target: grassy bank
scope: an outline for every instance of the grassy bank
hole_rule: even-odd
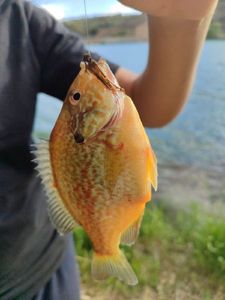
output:
[[[80,265],[82,282],[92,299],[110,299],[124,299],[203,299],[207,300],[212,299],[220,300],[224,299],[225,291],[225,219],[211,215],[194,205],[185,211],[177,213],[172,208],[166,207],[162,204],[156,205],[151,204],[146,210],[139,238],[137,244],[131,248],[127,247],[123,248],[139,279],[139,285],[135,287],[129,287],[114,279],[110,279],[103,283],[96,283],[91,279],[90,272],[91,244],[81,228],[79,228],[74,232],[74,236],[76,243],[77,254]]]

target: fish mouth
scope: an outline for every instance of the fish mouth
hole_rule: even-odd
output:
[[[118,85],[109,80],[106,75],[101,69],[96,61],[93,59],[89,53],[88,53],[84,55],[83,59],[83,63],[84,63],[87,70],[93,74],[109,89],[114,92],[120,91],[124,92],[125,90]]]

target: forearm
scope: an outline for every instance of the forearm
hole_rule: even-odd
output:
[[[154,127],[163,126],[172,120],[179,112],[190,94],[199,56],[210,22],[210,16],[201,21],[193,21],[178,19],[156,17],[152,17],[149,25],[150,41],[151,48],[149,56],[149,61],[145,72],[134,81],[131,92],[131,96],[136,105],[145,126]]]

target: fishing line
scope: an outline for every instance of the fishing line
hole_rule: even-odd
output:
[[[83,0],[84,6],[84,13],[85,23],[86,37],[86,41],[88,53],[89,55],[91,54],[90,51],[89,36],[88,20],[87,7],[86,0]]]

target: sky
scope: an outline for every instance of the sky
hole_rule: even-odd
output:
[[[51,13],[57,20],[72,18],[79,18],[84,16],[84,0],[32,0],[32,2],[42,7]],[[113,14],[127,14],[138,13],[133,10],[123,5],[115,0],[86,0],[87,12],[88,16],[98,15]]]

